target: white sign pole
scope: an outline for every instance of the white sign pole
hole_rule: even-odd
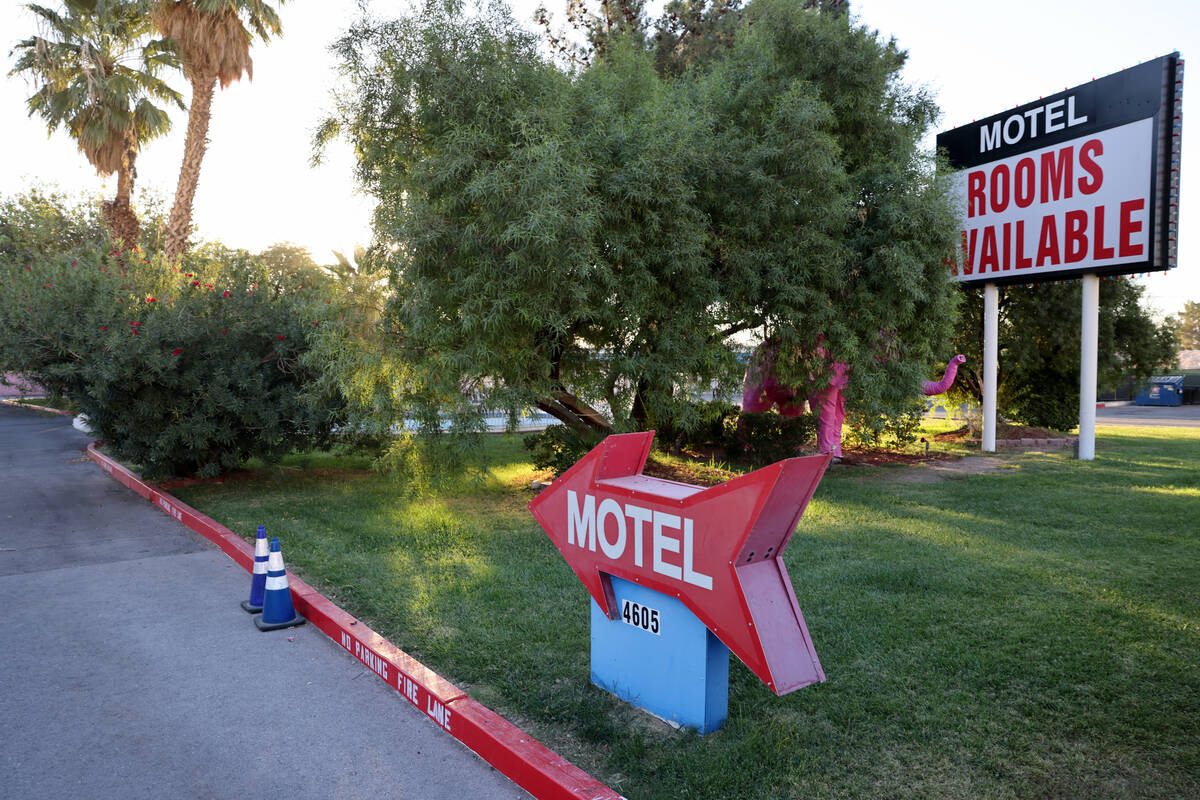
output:
[[[984,353],[983,376],[983,417],[982,452],[996,452],[996,424],[998,361],[998,285],[990,282],[984,285]]]
[[[1095,437],[1099,300],[1099,277],[1095,274],[1086,274],[1082,278],[1081,366],[1080,371],[1080,402],[1078,460],[1093,460],[1095,456]]]

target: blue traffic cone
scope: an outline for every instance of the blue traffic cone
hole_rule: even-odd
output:
[[[267,540],[264,526],[258,526],[251,586],[249,599],[240,603],[244,610],[253,614],[263,612],[263,605],[269,553]]]
[[[254,616],[253,621],[260,630],[267,631],[304,624],[305,620],[295,612],[292,600],[278,538],[271,538],[262,613]]]

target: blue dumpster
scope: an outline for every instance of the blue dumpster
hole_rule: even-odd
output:
[[[1184,376],[1164,376],[1152,377],[1149,382],[1138,394],[1135,401],[1137,405],[1160,406],[1180,406],[1183,401]]]

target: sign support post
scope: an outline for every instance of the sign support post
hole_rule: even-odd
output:
[[[727,718],[730,651],[679,599],[617,577],[610,578],[619,611],[618,619],[612,621],[593,599],[591,605],[590,662],[592,683],[675,726],[692,727],[703,736],[720,728]]]
[[[997,389],[998,377],[998,289],[997,284],[990,282],[984,286],[984,337],[983,390],[983,427],[981,448],[983,452],[996,452]]]
[[[1082,306],[1079,427],[1078,460],[1093,460],[1095,456],[1095,433],[1098,343],[1099,276],[1093,273],[1082,276]]]

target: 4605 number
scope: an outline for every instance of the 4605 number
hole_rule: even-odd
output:
[[[626,599],[622,601],[622,618],[626,623],[642,629],[656,635],[660,634],[660,616],[658,610],[649,608],[640,604]]]

